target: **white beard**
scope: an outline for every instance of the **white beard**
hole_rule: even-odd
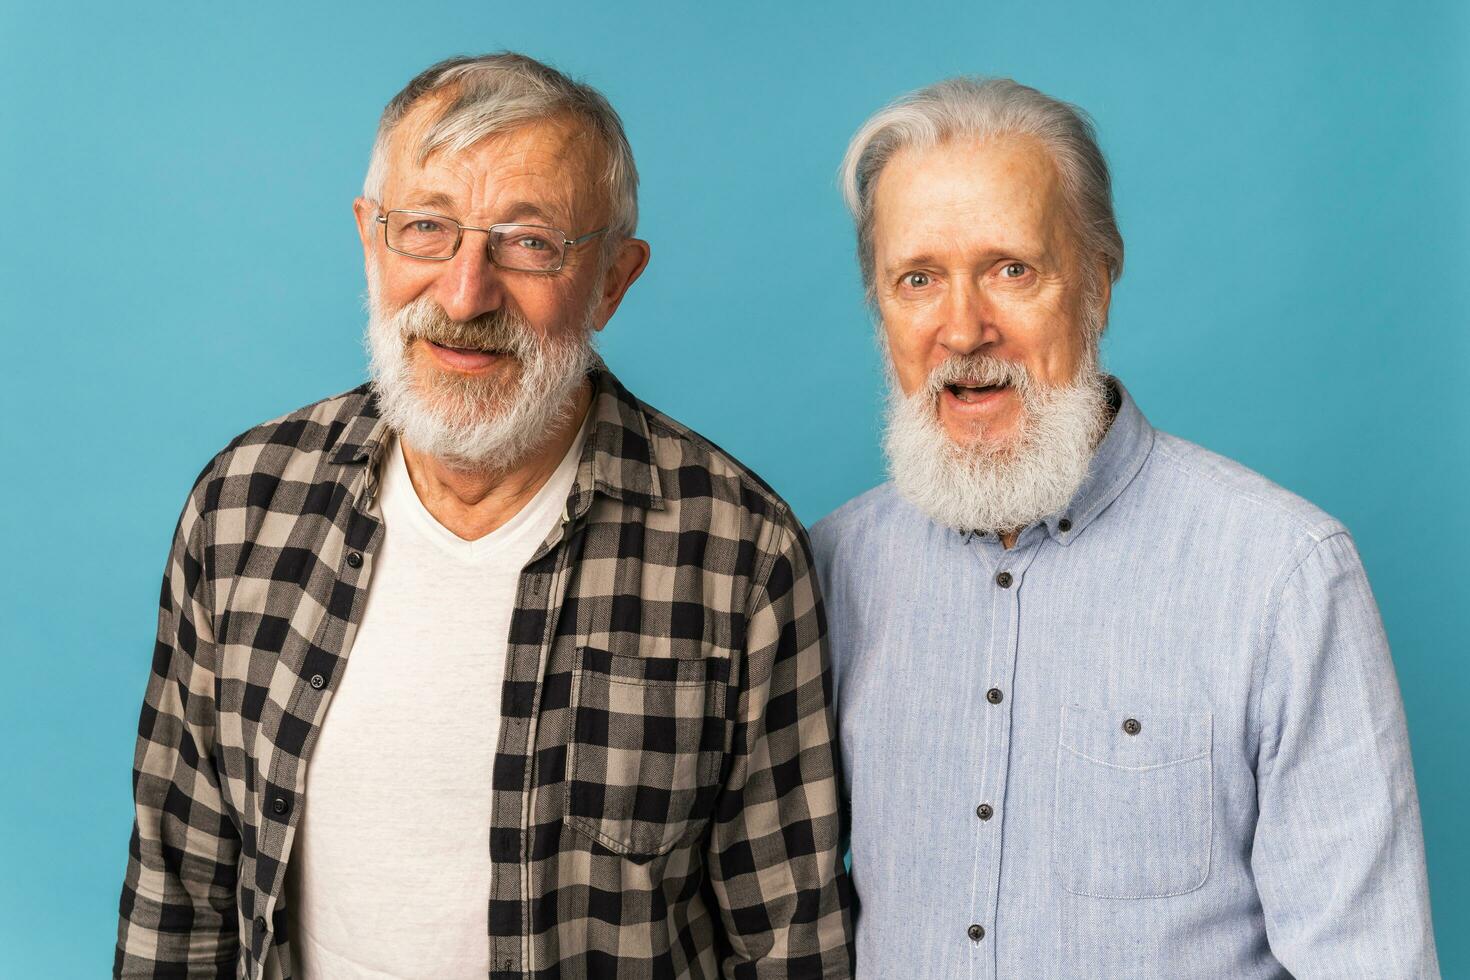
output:
[[[533,454],[570,418],[576,403],[576,393],[598,360],[592,341],[595,295],[580,330],[565,340],[541,340],[521,315],[505,308],[466,322],[452,321],[427,295],[392,313],[381,307],[377,269],[369,267],[369,322],[366,337],[371,376],[386,424],[414,448],[456,468],[507,471]],[[419,337],[458,347],[507,350],[520,364],[520,376],[512,386],[501,381],[454,374],[434,368],[415,372],[422,356],[412,346]]]
[[[899,385],[880,329],[889,392],[884,447],[894,485],[903,497],[938,524],[961,531],[1012,532],[1065,509],[1085,479],[1094,450],[1110,423],[1106,381],[1099,369],[1095,344],[1090,344],[1075,378],[1065,385],[1045,389],[1034,382],[1021,364],[985,356],[953,357],[932,371],[927,383],[905,397]],[[964,378],[1012,385],[1021,402],[1016,431],[1005,446],[988,442],[982,428],[969,444],[956,443],[938,418],[938,398],[945,385]]]

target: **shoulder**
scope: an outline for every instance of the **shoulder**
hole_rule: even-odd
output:
[[[788,503],[751,468],[706,437],[639,399],[637,403],[644,414],[650,438],[649,454],[660,480],[660,489],[665,501],[676,506],[734,508],[746,517],[768,525],[783,537],[805,537],[805,532]]]
[[[259,424],[239,434],[226,446],[221,455],[259,457],[263,452],[257,447],[278,446],[289,453],[308,455],[318,454],[334,449],[351,422],[367,415],[376,416],[376,409],[370,409],[370,386],[365,384],[348,391],[325,398],[268,421]]]
[[[1282,572],[1287,572],[1327,539],[1348,536],[1346,526],[1323,509],[1238,462],[1168,433],[1158,432],[1145,471],[1151,506],[1178,509],[1176,516],[1184,525],[1200,529],[1200,538],[1216,540],[1219,550],[1277,562]]]
[[[880,579],[886,580],[932,573],[934,563],[943,564],[959,535],[935,522],[904,498],[890,480],[852,499],[815,524],[811,533],[815,564],[831,605],[841,606],[850,598],[865,602]],[[873,576],[880,569],[884,576]]]
[[[1374,609],[1366,571],[1352,535],[1343,522],[1312,503],[1244,465],[1172,435],[1158,433],[1155,454],[1163,474],[1193,488],[1192,497],[1198,501],[1191,521],[1211,528],[1209,547],[1220,555],[1216,561],[1232,563],[1237,569],[1254,568],[1262,587],[1268,619],[1288,609],[1325,609],[1322,597],[1332,592],[1367,597],[1355,609]]]
[[[899,495],[891,482],[885,482],[850,500],[816,523],[812,529],[812,542],[819,561],[826,561],[839,547],[842,542],[855,542],[872,540],[875,534],[892,525],[895,518],[907,510],[908,506]]]
[[[219,508],[232,498],[258,496],[269,486],[273,492],[282,480],[314,482],[320,479],[355,422],[365,431],[376,418],[368,384],[318,401],[247,429],[230,440],[206,465],[196,480],[191,494],[202,514]]]

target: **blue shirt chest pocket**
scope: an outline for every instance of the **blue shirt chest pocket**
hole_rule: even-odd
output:
[[[1212,769],[1212,717],[1210,713],[1164,714],[1140,710],[1064,706],[1061,713],[1055,794],[1053,866],[1065,890],[1081,896],[1121,899],[1163,898],[1199,889],[1209,876],[1213,830]]]

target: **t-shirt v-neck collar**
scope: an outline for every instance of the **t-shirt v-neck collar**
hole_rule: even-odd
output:
[[[380,497],[385,522],[389,525],[409,525],[438,548],[459,561],[473,563],[484,561],[503,551],[532,530],[540,540],[560,513],[573,484],[588,426],[585,422],[550,478],[525,505],[504,524],[480,538],[469,540],[463,539],[440,523],[424,505],[412,483],[403,453],[401,440],[395,437],[386,452]]]

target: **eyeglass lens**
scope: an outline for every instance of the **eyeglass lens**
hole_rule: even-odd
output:
[[[493,260],[502,267],[527,271],[547,271],[559,268],[563,259],[563,234],[557,230],[535,225],[513,224],[496,224],[489,229],[489,244]],[[418,212],[390,211],[386,216],[387,245],[396,251],[421,258],[447,258],[455,254],[460,236],[459,228],[453,220],[443,216]]]

